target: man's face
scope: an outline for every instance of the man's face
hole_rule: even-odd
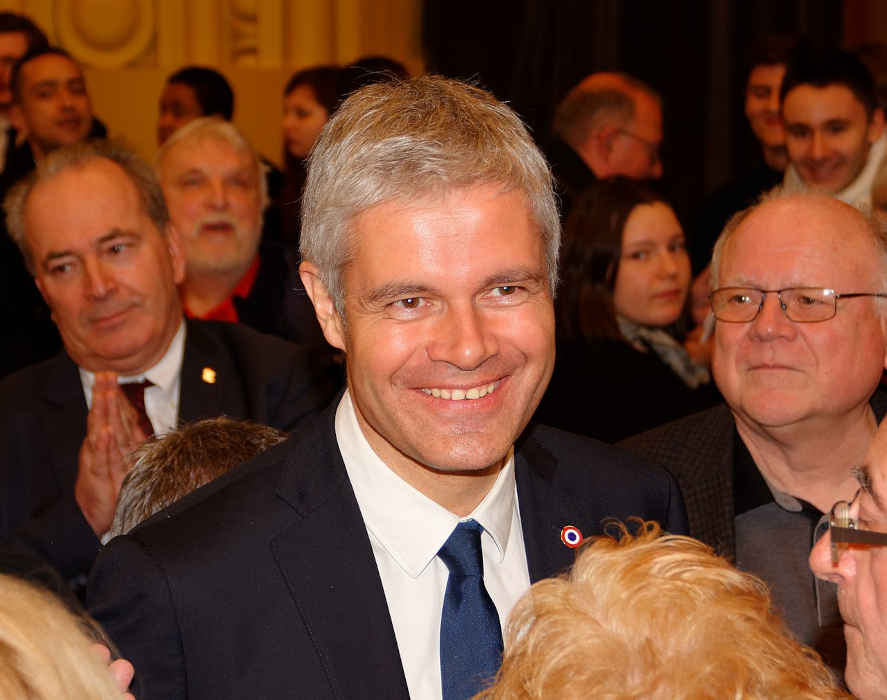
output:
[[[5,32],[0,34],[0,113],[6,113],[12,105],[13,97],[10,86],[10,80],[13,64],[25,54],[28,48],[27,38],[23,32]]]
[[[189,85],[182,83],[167,83],[160,98],[157,131],[158,144],[162,145],[175,131],[191,121],[204,116],[195,92]]]
[[[189,272],[218,272],[244,270],[248,267],[257,252],[262,226],[262,207],[259,175],[255,159],[248,151],[240,149],[220,138],[208,136],[177,143],[166,155],[159,167],[162,185],[169,209],[172,222],[182,237]]]
[[[880,136],[884,120],[878,109],[869,120],[864,106],[847,86],[835,84],[824,87],[801,85],[790,90],[785,97],[782,107],[786,147],[791,161],[808,187],[814,190],[832,194],[838,193],[852,183],[865,165],[871,144]]]
[[[92,371],[112,371],[122,374],[137,374],[153,366],[163,356],[182,319],[176,286],[184,277],[184,263],[175,233],[161,234],[146,213],[137,190],[119,166],[102,158],[80,167],[70,168],[35,186],[26,202],[24,216],[26,243],[33,259],[35,280],[51,310],[69,355],[78,365]]]
[[[716,322],[713,366],[714,380],[739,421],[754,429],[774,430],[799,425],[825,425],[863,407],[877,386],[885,363],[885,329],[877,301],[867,297],[838,300],[837,316],[824,322],[800,323],[790,321],[781,310],[775,294],[768,294],[756,319],[745,323]],[[723,251],[718,287],[734,286],[773,290],[795,287],[826,287],[841,293],[882,291],[880,273],[884,263],[859,213],[839,201],[824,197],[801,196],[764,203],[738,227]]]
[[[346,352],[348,383],[363,432],[377,454],[395,471],[411,482],[411,475],[435,472],[473,474],[500,468],[513,442],[530,419],[548,384],[554,363],[554,320],[542,237],[531,220],[524,194],[486,185],[453,190],[438,200],[385,202],[358,215],[352,225],[355,254],[344,270],[345,319],[324,328],[329,341]]]
[[[35,147],[40,156],[59,147],[79,142],[86,138],[91,126],[91,106],[82,72],[75,62],[64,56],[53,54],[45,54],[27,62],[21,69],[21,102],[13,107],[13,115],[26,129],[30,143]]]
[[[785,139],[780,111],[779,92],[786,69],[784,64],[756,65],[750,73],[746,89],[745,106],[745,113],[757,139],[766,147],[776,147],[784,145]]]
[[[636,92],[632,95],[635,105],[635,117],[630,123],[614,132],[610,142],[609,163],[609,176],[620,175],[637,179],[660,178],[663,172],[660,157],[660,149],[663,137],[661,109],[657,101],[645,93]]]
[[[830,535],[825,535],[816,545],[810,554],[810,567],[818,577],[838,584],[838,604],[844,623],[844,633],[847,646],[846,681],[854,695],[861,698],[883,698],[887,687],[887,548],[880,546],[852,546],[845,550],[836,565],[832,564]],[[887,423],[883,423],[870,447],[860,479],[863,486],[851,505],[850,514],[862,529],[887,533]]]

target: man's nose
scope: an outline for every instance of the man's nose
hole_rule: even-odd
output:
[[[821,132],[818,130],[814,130],[811,137],[810,152],[810,157],[814,159],[822,159],[825,155],[825,144]]]
[[[833,564],[831,550],[831,532],[826,532],[813,547],[808,558],[809,567],[817,578],[839,584],[843,583],[855,572],[855,562],[849,550],[843,551],[840,556],[837,564]]]
[[[210,179],[208,186],[208,198],[211,205],[217,209],[225,209],[228,205],[228,191],[225,183],[220,180]]]
[[[491,321],[483,311],[476,308],[472,303],[463,307],[449,307],[438,322],[433,339],[428,347],[428,353],[431,360],[446,362],[463,370],[474,370],[486,360],[497,352],[498,346],[495,336],[490,327]]]
[[[755,336],[765,339],[777,337],[792,337],[797,331],[795,323],[788,319],[782,307],[782,303],[775,291],[765,295],[761,308],[757,316],[751,323],[751,331]]]
[[[113,277],[106,268],[104,264],[99,261],[84,261],[84,281],[87,294],[93,298],[103,298],[113,291],[115,285]]]

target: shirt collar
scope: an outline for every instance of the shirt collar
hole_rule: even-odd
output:
[[[401,478],[376,455],[360,428],[350,393],[346,390],[337,408],[335,420],[336,438],[365,523],[370,533],[408,575],[417,578],[435,557],[460,520],[473,519],[480,523],[495,545],[498,561],[502,561],[509,538],[513,511],[516,506],[513,447],[509,452],[506,462],[489,492],[469,516],[460,518],[427,497]]]
[[[179,327],[165,353],[159,362],[145,372],[137,375],[118,376],[118,383],[128,383],[142,381],[146,379],[158,386],[165,392],[171,388],[177,379],[182,366],[185,340],[186,325],[182,319]],[[92,390],[95,380],[95,373],[78,367],[87,405],[91,407]]]

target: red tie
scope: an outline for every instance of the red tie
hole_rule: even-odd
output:
[[[144,396],[145,389],[153,385],[152,381],[146,380],[141,380],[143,381],[118,384],[128,400],[135,410],[138,418],[138,424],[146,436],[149,437],[154,434],[154,429],[148,417],[146,410]]]

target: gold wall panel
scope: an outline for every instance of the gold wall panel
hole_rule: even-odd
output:
[[[422,70],[420,39],[421,0],[0,0],[0,9],[28,14],[46,31],[51,41],[64,47],[83,64],[95,114],[105,122],[112,135],[123,137],[147,158],[153,158],[156,151],[155,127],[158,101],[166,75],[186,64],[199,64],[217,68],[230,80],[236,96],[235,121],[262,154],[279,163],[281,147],[282,88],[294,70],[319,63],[348,62],[367,54],[386,54],[404,62],[414,74]]]

